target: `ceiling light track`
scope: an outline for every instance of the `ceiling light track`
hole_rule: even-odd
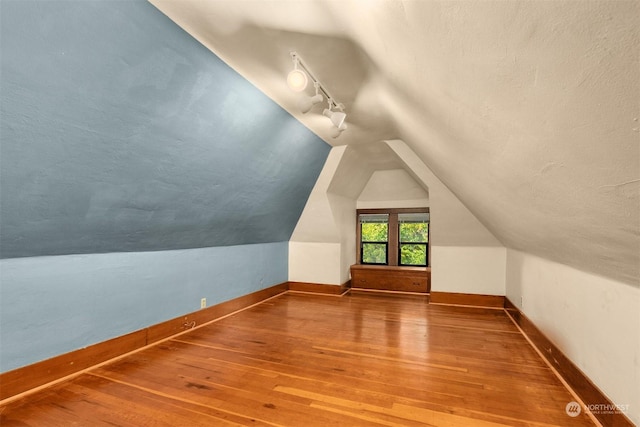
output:
[[[291,51],[290,55],[294,64],[294,70],[288,74],[290,76],[297,70],[303,70],[306,75],[310,78],[313,83],[326,98],[332,102],[331,108],[344,109],[344,105],[340,103],[330,94],[326,88],[314,75],[296,51]],[[305,78],[304,85],[291,87],[291,83],[290,88],[296,91],[301,91],[305,89],[307,85],[307,82]],[[288,83],[292,80],[288,78]]]
[[[291,50],[290,54],[294,67],[287,77],[287,83],[291,89],[297,92],[301,92],[305,90],[310,79],[313,83],[315,90],[315,96],[305,96],[301,98],[298,104],[300,111],[304,114],[310,111],[313,106],[320,103],[326,98],[328,102],[328,108],[323,111],[323,115],[330,119],[334,127],[329,134],[336,139],[348,126],[344,123],[346,116],[344,112],[344,105],[335,99],[309,69],[297,52]]]

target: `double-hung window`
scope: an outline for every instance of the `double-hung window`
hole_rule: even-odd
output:
[[[407,209],[358,209],[357,214],[357,221],[358,227],[357,232],[358,244],[357,263],[364,264],[402,266],[429,266],[429,208],[409,208]]]
[[[361,214],[359,217],[360,237],[361,264],[380,264],[384,265],[388,264],[389,244],[389,214]]]
[[[402,213],[398,214],[399,238],[399,265],[418,266],[427,266],[428,262],[428,244],[429,222],[429,213]]]

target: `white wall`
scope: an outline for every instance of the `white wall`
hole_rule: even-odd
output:
[[[617,405],[630,405],[628,415],[636,424],[640,424],[640,288],[588,273],[525,253],[507,249],[506,281],[506,296]]]
[[[355,262],[355,224],[356,198],[373,172],[366,163],[362,162],[351,147],[341,146],[332,149],[293,233],[289,245],[289,280],[302,282],[337,285],[341,285],[349,280],[349,266]]]
[[[342,284],[346,282],[350,279],[350,266],[356,263],[356,238],[355,234],[356,226],[356,201],[352,198],[329,193],[328,195],[336,221],[340,231],[340,254],[339,283]]]
[[[432,284],[432,290],[444,292],[481,294],[488,295],[505,295],[506,248],[502,247],[484,247],[432,246],[431,260],[433,265],[432,272],[432,283],[438,284],[435,290]]]
[[[496,238],[429,169],[402,140],[393,140],[386,142],[406,166],[407,170],[413,175],[414,179],[428,189],[430,209],[430,225],[432,280],[431,290],[435,291],[495,295],[505,295],[505,274],[506,252],[504,247]]]
[[[428,168],[402,140],[392,140],[352,147],[348,146],[334,147],[329,156],[291,238],[289,252],[289,280],[314,283],[340,285],[349,279],[349,266],[355,263],[356,243],[356,208],[411,207],[430,206],[432,290],[437,291],[495,295],[504,295],[506,251],[503,246]],[[383,164],[370,161],[370,152],[386,150],[390,160]]]
[[[341,260],[341,247],[340,243],[315,242],[299,242],[289,241],[289,281],[312,283],[337,285],[343,283],[340,270]]]
[[[319,176],[310,194],[306,204],[289,241],[304,242],[339,242],[340,236],[333,217],[333,213],[327,196],[327,192],[330,184],[344,154],[346,146],[332,148],[330,152]]]
[[[375,171],[358,197],[357,204],[357,209],[372,208],[404,208],[425,207],[429,207],[428,191],[407,172],[403,169],[393,169],[391,170],[381,170]]]

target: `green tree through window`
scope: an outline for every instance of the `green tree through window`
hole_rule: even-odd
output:
[[[367,264],[386,264],[388,260],[388,215],[373,215],[371,216],[365,216],[361,217],[361,243],[362,263]]]
[[[429,242],[429,224],[424,221],[419,223],[400,223],[400,265],[427,265],[427,245]]]
[[[399,256],[399,265],[427,266],[428,232],[429,222],[427,222],[426,215],[421,216],[416,214],[400,215],[399,216]]]
[[[429,258],[429,228],[430,214],[428,208],[392,208],[390,209],[358,209],[357,213],[358,223],[358,263],[397,266],[428,266]]]

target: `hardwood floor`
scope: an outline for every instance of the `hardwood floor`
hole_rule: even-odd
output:
[[[146,349],[0,407],[0,426],[283,426],[493,426],[594,425],[584,413],[574,418],[565,413],[566,404],[574,400],[502,310],[434,305],[426,304],[426,297],[352,292],[342,297],[287,293],[241,312]]]

